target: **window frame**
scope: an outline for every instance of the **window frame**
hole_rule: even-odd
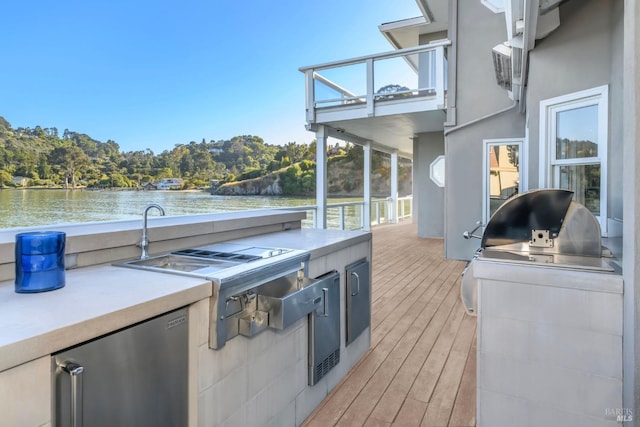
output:
[[[608,85],[601,86],[540,101],[540,159],[539,188],[557,188],[559,181],[560,167],[565,166],[600,165],[600,214],[596,216],[600,224],[602,236],[607,236],[607,208],[608,204],[607,189],[608,178],[607,171],[608,137],[608,117],[609,113],[608,102]],[[563,159],[557,159],[556,132],[557,114],[561,112],[594,105],[598,107],[598,155],[594,157]]]
[[[494,0],[480,0],[480,3],[490,10],[495,14],[502,13],[505,11],[504,1],[501,2],[501,5],[495,4],[498,3]]]
[[[482,223],[486,225],[490,217],[490,160],[489,155],[491,146],[519,145],[519,164],[518,166],[519,180],[518,194],[522,193],[528,190],[528,176],[527,167],[528,163],[527,159],[528,157],[527,138],[502,138],[500,139],[483,139],[483,166],[482,171],[483,175],[482,182]]]

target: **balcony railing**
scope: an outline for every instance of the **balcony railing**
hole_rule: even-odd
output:
[[[328,229],[350,230],[364,229],[364,219],[363,210],[365,206],[364,201],[355,201],[354,202],[332,203],[327,205],[327,225]],[[371,226],[394,222],[411,217],[412,207],[412,196],[407,196],[398,198],[397,217],[394,221],[392,217],[392,207],[393,199],[389,198],[385,199],[375,199],[371,201]],[[307,217],[303,222],[302,226],[305,228],[316,228],[317,209],[317,205],[302,205],[304,206],[286,207],[280,208],[286,210],[307,211]]]
[[[441,40],[418,46],[384,53],[300,68],[301,72],[305,73],[306,89],[306,118],[308,123],[318,123],[324,120],[320,115],[330,118],[329,112],[333,110],[350,110],[351,114],[347,116],[341,115],[340,118],[356,118],[395,114],[403,111],[389,106],[413,102],[415,111],[426,111],[445,108],[446,76],[446,67],[445,48],[452,43],[448,40]]]

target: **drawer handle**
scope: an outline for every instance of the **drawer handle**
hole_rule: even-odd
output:
[[[329,289],[327,288],[322,288],[323,296],[323,317],[328,317],[329,315]]]
[[[360,282],[359,275],[355,272],[351,272],[351,275],[354,276],[356,284],[356,292],[351,291],[351,296],[355,296],[359,294],[360,288]],[[351,287],[352,289],[354,288],[352,287]]]
[[[82,379],[82,374],[84,370],[84,367],[76,363],[67,361],[61,364],[60,366],[63,372],[67,373],[70,377],[71,383],[71,427],[82,427],[83,423],[83,402]]]

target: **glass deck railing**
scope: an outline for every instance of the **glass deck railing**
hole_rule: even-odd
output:
[[[447,86],[446,75],[447,62],[444,49],[452,43],[448,39],[410,48],[300,68],[306,77],[306,106],[308,123],[317,123],[317,114],[324,110],[339,108],[362,109],[362,116],[374,116],[374,104],[392,101],[431,101],[427,104],[415,105],[417,109],[445,108],[445,94]]]
[[[355,201],[353,202],[331,203],[327,205],[327,229],[352,230],[359,230],[364,229],[364,217],[363,212],[365,208],[365,201]],[[397,218],[393,219],[393,199],[389,198],[385,199],[377,199],[371,200],[371,226],[395,222],[405,219],[410,218],[412,213],[412,196],[398,197],[398,205],[396,211]],[[307,212],[307,218],[302,221],[303,228],[317,228],[316,220],[317,216],[317,205],[306,205],[302,206],[286,207],[280,209],[302,211]]]

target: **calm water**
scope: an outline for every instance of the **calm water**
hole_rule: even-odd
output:
[[[0,190],[0,228],[5,228],[130,219],[139,219],[146,204],[153,202],[161,204],[165,209],[167,215],[200,214],[252,209],[256,209],[311,205],[315,204],[315,199],[309,198],[276,197],[258,196],[213,196],[205,192],[143,191],[94,191],[72,190],[33,190]],[[346,215],[352,217],[346,228],[357,228],[360,224],[358,208],[350,207]],[[338,218],[337,209],[328,211],[328,221],[337,224]],[[329,202],[353,201],[353,199],[333,199]],[[308,217],[312,219],[312,214],[308,212]],[[152,210],[151,216],[158,213]]]

